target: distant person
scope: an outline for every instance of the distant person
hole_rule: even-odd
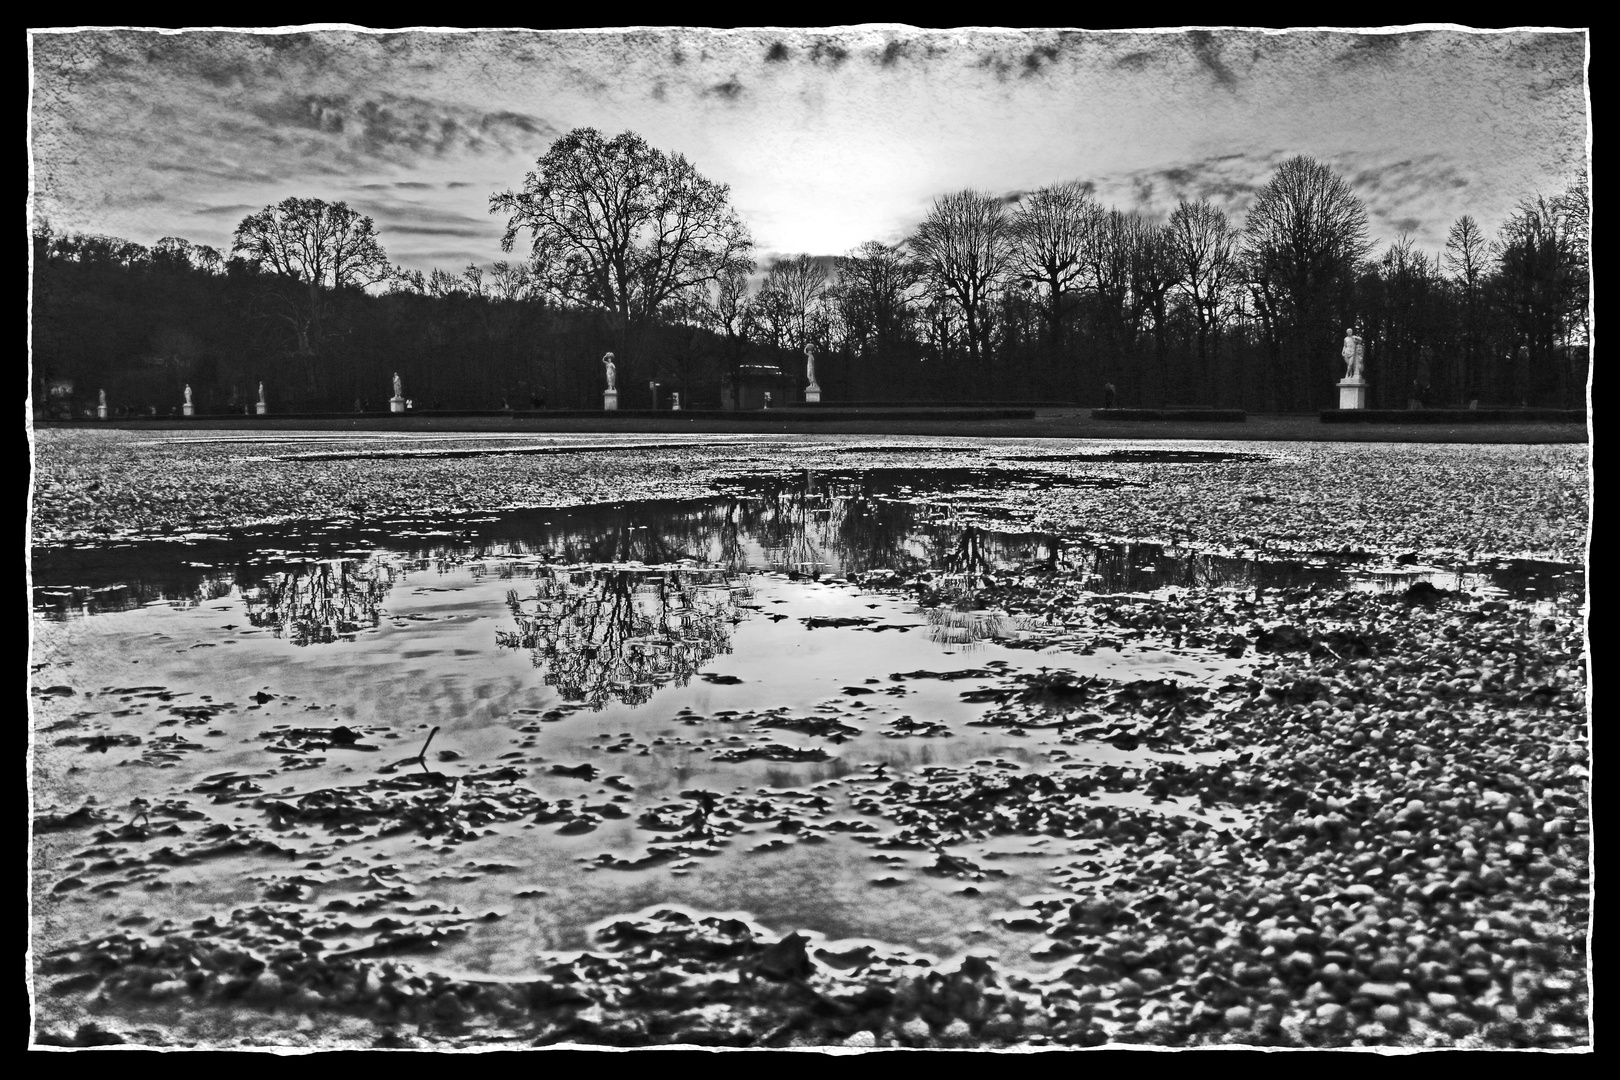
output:
[[[1114,408],[1116,400],[1116,389],[1113,383],[1109,382],[1104,385],[1104,408]]]

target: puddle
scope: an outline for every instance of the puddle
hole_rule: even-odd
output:
[[[880,939],[943,957],[991,947],[1011,966],[1041,967],[1040,938],[994,917],[1034,895],[1104,889],[1132,830],[1238,827],[1244,808],[1200,799],[1181,782],[1188,765],[1231,755],[1205,699],[1256,661],[1164,631],[1127,640],[1082,639],[969,602],[940,603],[952,582],[1060,564],[1084,586],[1076,604],[1151,597],[1171,588],[1437,588],[1547,596],[1582,586],[1578,568],[1524,562],[1441,568],[1337,560],[1259,561],[1140,544],[1094,545],[987,524],[972,497],[1054,479],[1008,470],[871,470],[732,480],[707,499],[254,529],[227,537],[35,553],[38,739],[77,771],[61,782],[95,801],[59,806],[55,825],[84,845],[65,900],[86,920],[185,919],[255,898],[319,913],[328,939],[356,949],[378,947],[344,912],[379,906],[418,926],[449,970],[521,975],[541,950],[583,948],[592,922],[660,902],[748,913],[768,924],[812,930],[832,941]],[[959,808],[1042,805],[1041,824]]]

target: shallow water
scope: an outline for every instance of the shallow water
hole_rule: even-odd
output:
[[[996,873],[930,876],[937,851],[879,846],[895,824],[863,794],[885,780],[941,766],[1021,773],[1110,765],[1141,769],[1172,755],[1076,740],[1059,728],[974,726],[993,706],[973,694],[1047,668],[1118,682],[1161,679],[1208,686],[1249,671],[1253,661],[1150,639],[1119,648],[1044,647],[1038,628],[992,610],[925,611],[910,593],[862,588],[850,579],[867,571],[995,574],[1041,564],[1079,568],[1092,595],[1143,594],[1179,587],[1404,589],[1414,583],[1525,596],[1579,587],[1577,568],[1526,562],[1440,568],[1339,559],[1266,562],[1142,544],[1095,546],[963,519],[976,495],[1051,480],[963,470],[825,470],[785,479],[738,478],[709,499],[253,529],[226,537],[35,553],[35,626],[43,741],[127,735],[140,742],[71,751],[76,783],[106,808],[177,798],[206,822],[253,827],[265,816],[247,799],[212,800],[195,789],[239,779],[279,799],[431,771],[451,780],[498,766],[516,771],[511,783],[572,810],[566,825],[521,817],[453,846],[425,836],[278,828],[282,857],[230,854],[142,877],[149,865],[76,894],[78,917],[102,925],[142,914],[179,920],[250,901],[297,877],[289,895],[314,908],[375,890],[379,865],[420,903],[495,916],[445,946],[436,962],[455,970],[520,975],[540,950],[585,948],[591,922],[660,902],[745,912],[778,929],[887,941],[942,956],[989,947],[1014,966],[1039,966],[1039,938],[1004,927],[995,916],[1053,888],[1053,869],[1082,855],[1105,864],[1129,851],[1051,836],[998,836],[951,845],[946,853]],[[757,801],[759,812],[724,835],[648,866],[665,838],[643,816],[698,805],[696,791]],[[1098,802],[1230,823],[1236,814],[1099,791]],[[155,835],[102,844],[114,858],[145,860],[177,839]],[[356,738],[321,746],[291,732],[340,728]],[[826,813],[794,816],[806,801],[820,799]]]

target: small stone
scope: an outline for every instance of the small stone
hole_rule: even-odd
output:
[[[1387,1003],[1378,1006],[1374,1013],[1375,1019],[1386,1026],[1392,1028],[1398,1025],[1404,1016],[1402,1008],[1396,1004]]]
[[[153,984],[149,989],[148,993],[154,1000],[162,1000],[180,996],[188,990],[188,984],[183,980],[176,979],[161,981]]]
[[[950,1022],[941,1032],[942,1038],[959,1041],[972,1038],[972,1028],[963,1020],[959,1018]]]
[[[907,1039],[915,1043],[925,1042],[931,1035],[931,1031],[927,1023],[918,1017],[913,1017],[901,1025],[900,1033]]]
[[[1316,1019],[1321,1023],[1327,1025],[1337,1025],[1347,1012],[1343,1005],[1331,1002],[1327,1002],[1318,1006],[1315,1012]]]
[[[466,1007],[460,996],[452,991],[446,991],[438,996],[434,1004],[434,1010],[437,1017],[442,1020],[452,1022],[459,1022],[465,1018],[467,1011]]]
[[[1381,1002],[1391,1002],[1398,1001],[1401,995],[1401,988],[1395,983],[1369,981],[1362,983],[1358,989],[1359,993]]]
[[[866,1030],[856,1032],[844,1040],[843,1045],[847,1047],[870,1048],[877,1046],[877,1039],[873,1032]]]
[[[1440,992],[1430,992],[1427,996],[1428,1005],[1436,1009],[1452,1009],[1457,1007],[1459,1003],[1459,998],[1452,994]]]
[[[279,976],[267,970],[260,973],[248,990],[248,996],[262,1000],[272,1000],[281,997],[285,991],[284,983]]]
[[[1249,1027],[1252,1022],[1252,1012],[1247,1006],[1237,1005],[1224,1010],[1224,1019],[1227,1026],[1234,1029]]]

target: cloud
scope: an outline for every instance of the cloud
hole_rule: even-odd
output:
[[[1238,79],[1220,56],[1220,41],[1208,31],[1200,30],[1189,33],[1188,41],[1195,56],[1221,86],[1230,89],[1237,85]]]
[[[230,204],[208,206],[193,211],[194,213],[207,216],[244,217],[249,214],[255,213],[264,207],[251,204],[236,203]]]
[[[734,75],[726,81],[712,86],[703,91],[704,95],[715,94],[733,102],[743,94],[744,88]]]
[[[269,127],[264,136],[274,141],[283,131],[318,134],[323,137],[305,145],[345,151],[356,160],[372,159],[407,165],[421,156],[443,157],[462,154],[507,153],[535,148],[560,134],[549,123],[527,114],[506,110],[479,113],[453,104],[388,93],[367,96],[286,92],[249,106],[249,112]]]

